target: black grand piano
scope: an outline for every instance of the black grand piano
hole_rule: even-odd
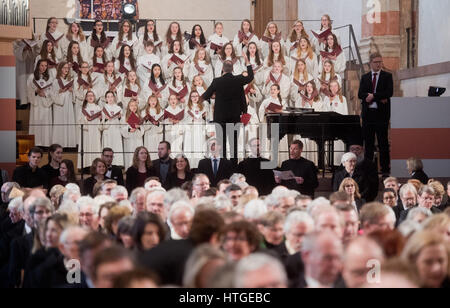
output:
[[[329,161],[327,165],[332,168],[333,164],[334,144],[332,141],[341,140],[348,146],[348,143],[361,136],[361,127],[360,116],[356,115],[343,115],[333,112],[316,112],[312,110],[301,110],[295,111],[271,114],[266,114],[268,124],[268,136],[271,140],[271,124],[275,123],[279,124],[279,137],[280,141],[286,135],[301,135],[302,138],[307,138],[316,142],[318,146],[319,162],[319,169],[322,169],[324,175],[326,170],[325,159],[325,153],[328,152]]]

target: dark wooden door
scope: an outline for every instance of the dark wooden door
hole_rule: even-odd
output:
[[[273,20],[273,0],[255,0],[253,1],[254,5],[254,19],[255,17],[254,25],[255,31],[258,36],[261,37],[264,33],[266,26],[269,21]]]

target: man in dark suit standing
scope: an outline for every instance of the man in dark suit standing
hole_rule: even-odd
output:
[[[152,162],[156,175],[160,180],[161,184],[164,186],[166,183],[167,178],[169,173],[170,173],[170,167],[172,163],[173,159],[170,157],[171,151],[171,145],[170,143],[166,141],[161,141],[158,147],[158,155],[159,159]]]
[[[218,183],[223,180],[230,178],[233,173],[234,167],[232,163],[228,160],[224,158],[220,155],[222,148],[217,139],[214,138],[209,141],[209,147],[208,145],[209,152],[209,158],[202,159],[199,163],[197,172],[203,174],[207,175],[210,181],[212,187],[217,187]]]
[[[362,104],[362,128],[365,145],[365,157],[373,162],[375,147],[375,134],[377,137],[380,154],[380,159],[381,171],[384,177],[388,177],[390,173],[390,159],[388,135],[388,131],[391,109],[390,99],[393,95],[393,78],[391,74],[382,70],[383,62],[382,56],[378,52],[370,55],[370,63],[371,71],[363,76],[360,83],[359,94]]]
[[[246,57],[246,61],[248,76],[240,75],[235,77],[232,73],[233,71],[233,64],[230,60],[223,63],[223,68],[224,76],[214,79],[211,85],[202,96],[202,100],[209,100],[215,92],[216,97],[214,111],[214,122],[222,127],[222,134],[224,155],[221,155],[226,158],[227,151],[226,146],[227,135],[226,126],[228,124],[233,124],[233,126],[241,121],[241,115],[247,113],[247,107],[244,90],[244,86],[250,83],[254,78],[253,68]],[[234,131],[232,136],[228,136],[231,145],[233,139],[234,149],[229,153],[234,156],[232,161],[237,162],[237,142],[238,138],[236,130]]]
[[[111,164],[113,163],[114,155],[114,151],[110,148],[104,148],[102,152],[102,154],[101,159],[105,162],[107,166],[107,170],[105,176],[108,178],[116,181],[118,185],[124,186],[124,182],[122,169],[123,167],[118,166]]]

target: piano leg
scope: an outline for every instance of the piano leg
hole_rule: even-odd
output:
[[[322,173],[323,179],[325,176],[325,171],[326,167],[325,160],[325,145],[323,141],[316,141],[318,148],[318,165],[319,169],[322,169]]]

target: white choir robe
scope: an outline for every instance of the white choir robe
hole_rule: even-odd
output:
[[[161,53],[160,58],[163,59],[168,53],[169,55],[169,51],[171,43],[169,41],[168,43],[165,36],[164,36],[162,45],[161,46]],[[176,35],[171,35],[171,40],[173,41],[177,39]]]
[[[124,157],[124,165],[127,170],[133,163],[133,156],[135,151],[137,147],[143,146],[143,141],[144,129],[141,124],[141,126],[133,132],[131,132],[131,126],[127,123],[125,115],[121,120],[121,133],[123,137]]]
[[[193,62],[191,63],[188,76],[188,80],[192,83],[194,79],[197,75],[200,75],[205,83],[208,87],[210,86],[214,78],[214,74],[212,65],[210,64],[206,64],[206,62],[202,60],[198,60],[198,66],[200,67],[203,72],[202,75],[197,68],[195,63]]]
[[[91,68],[92,72],[92,76],[101,79],[103,75],[104,77],[105,64],[102,58],[96,58],[96,62],[98,66],[99,67],[95,67],[96,72],[95,70],[94,72],[94,66],[93,59],[91,59],[88,61],[89,65]]]
[[[335,73],[343,77],[345,72],[346,66],[346,58],[345,53],[343,50],[335,60],[330,60],[332,61],[334,65]],[[321,56],[320,55],[319,69],[320,73],[323,69],[323,61],[325,61],[325,59]]]
[[[236,76],[241,75],[246,69],[239,60],[237,57],[236,60],[233,65],[233,75]],[[223,62],[219,59],[216,63],[214,67],[214,70],[215,78],[218,78],[222,76],[223,74],[222,69],[223,71]],[[231,58],[227,58],[226,61],[232,61],[232,59]]]
[[[169,96],[173,94],[177,95],[179,100],[179,102],[183,109],[184,109],[187,103],[188,103],[189,97],[191,90],[189,83],[188,83],[184,86],[182,82],[176,79],[175,83],[176,87],[173,86],[173,81],[170,81],[170,83],[168,83],[168,86]],[[187,87],[187,93],[182,98],[181,95],[185,87]]]
[[[55,79],[57,74],[57,68],[58,60],[52,59],[49,60],[53,62],[56,64],[54,67],[48,67],[49,74],[52,79]],[[34,68],[36,68],[38,61],[42,59],[40,55],[37,55],[34,62]],[[34,69],[33,70],[34,72]]]
[[[191,49],[190,46],[190,40],[186,40],[184,44],[184,51],[188,56],[191,61],[193,61],[194,58],[197,51],[200,47],[201,44],[199,39],[195,39],[195,40],[198,44],[199,45],[195,44],[194,47],[194,49]],[[207,43],[205,47],[204,45],[205,50],[207,47]]]
[[[326,40],[325,43],[320,43],[319,41],[311,32],[310,39],[311,37],[310,43],[311,41],[311,44],[314,48],[315,53],[319,56],[320,56],[320,51],[322,51],[325,49],[326,45],[325,46]],[[341,46],[341,40],[339,34],[334,30],[332,30],[332,32],[337,38],[339,46],[340,44]],[[314,32],[318,34],[318,35],[322,34],[326,29],[322,30],[318,30]]]
[[[101,137],[102,123],[102,119],[101,115],[102,111],[102,108],[96,104],[88,103],[85,108],[85,110],[90,116],[100,113],[100,117],[97,118],[91,121],[82,113],[81,114],[77,124],[83,125],[83,145],[81,142],[81,133],[80,136],[80,140],[78,141],[79,147],[80,152],[82,148],[84,152],[83,166],[81,166],[81,156],[82,155],[78,154],[78,168],[83,168],[91,166],[93,161],[97,158],[101,156],[102,148]]]
[[[300,93],[305,94],[305,90],[300,88],[298,84],[296,84],[295,77],[291,77],[290,97],[290,105],[293,106],[295,105],[296,108],[299,108],[296,103],[297,101],[301,101]],[[305,80],[303,74],[300,74],[298,82],[301,84],[306,86],[307,82],[311,81],[315,82],[315,80],[313,76],[309,74],[307,80]]]
[[[61,32],[57,30],[56,31],[52,33],[48,32],[53,38],[56,42],[56,46],[54,43],[55,56],[58,63],[59,62],[63,59],[63,53],[61,43],[62,40],[65,35]],[[48,40],[46,33],[42,33],[40,37],[40,43],[38,44],[39,48],[39,52],[40,51],[45,40]]]
[[[288,58],[286,56],[285,59],[285,64],[283,64],[283,73],[288,76],[290,75],[290,63]],[[270,58],[266,57],[263,63],[264,69],[265,71],[269,71],[272,69],[273,65],[271,66],[270,67],[268,62]],[[278,60],[280,56],[275,54],[274,57],[274,61],[278,61]]]
[[[280,92],[282,99],[282,100],[287,101],[290,93],[290,89],[291,85],[290,78],[284,74],[282,74],[282,77],[279,84],[281,92]],[[271,73],[271,71],[267,71],[264,76],[264,84],[262,92],[265,98],[269,98],[270,96],[270,90],[272,85],[274,84],[272,80],[269,81],[269,83],[266,82]],[[280,77],[278,76],[273,75],[276,81]]]
[[[150,154],[151,159],[154,160],[158,159],[158,149],[159,143],[163,141],[163,124],[164,108],[158,114],[155,109],[150,109],[149,113],[153,118],[161,124],[159,126],[155,125],[149,120],[145,120],[143,124],[144,134],[144,145],[148,150]],[[141,113],[141,118],[144,119],[148,115],[144,109]]]
[[[114,152],[114,164],[120,166],[124,166],[124,159],[123,142],[121,136],[121,118],[124,117],[121,107],[116,104],[107,104],[103,106],[102,115],[102,148],[111,148]],[[112,119],[108,119],[107,113]]]
[[[211,48],[211,43],[214,43],[215,45],[222,46],[222,47],[230,41],[228,38],[222,35],[223,36],[220,36],[215,33],[213,35],[209,36],[208,40],[208,45],[207,50],[209,50],[211,61],[212,61],[214,65],[220,58],[219,56],[220,52],[221,51],[217,52],[215,50]]]
[[[13,44],[13,49],[16,62],[16,98],[20,100],[20,104],[24,105],[28,103],[27,96],[27,82],[28,76],[34,72],[34,62],[37,52],[38,52],[37,47],[38,41],[26,40],[32,45],[31,49],[23,40],[16,40]]]
[[[143,33],[139,35],[139,36],[137,44],[134,45],[134,49],[133,51],[136,58],[147,54],[147,53],[144,46],[144,33]],[[162,42],[161,40],[155,41],[154,37],[152,33],[149,33],[149,41],[153,42],[155,46],[154,51],[154,55],[161,59],[161,50]]]
[[[259,110],[260,107],[264,99],[264,98],[261,91],[260,90],[255,84],[251,84],[243,87],[245,91],[248,88],[246,87],[252,86],[255,91],[255,93],[248,92],[248,94],[246,94],[246,98],[248,105],[255,109],[256,114],[258,114]],[[259,122],[259,117],[258,120]]]
[[[299,45],[298,40],[291,42],[290,35],[289,36],[285,42],[285,55],[288,57],[294,56],[295,58],[297,55],[297,47],[293,45],[297,44],[297,46]]]
[[[123,65],[122,66],[119,60],[116,60],[114,65],[115,67],[115,72],[116,74],[121,76],[123,80],[126,80],[128,72],[132,71],[132,67],[129,59],[125,58],[124,61]]]
[[[265,83],[264,76],[266,71],[266,67],[265,69],[262,59],[260,65],[257,64],[256,61],[255,57],[250,57],[249,61],[252,66],[254,74],[254,82],[257,88],[258,87],[261,91]],[[245,60],[241,58],[241,63],[242,67],[246,69]]]
[[[263,40],[263,38],[261,38],[260,41],[260,46],[263,57],[265,59],[269,56],[270,48],[271,48],[271,44]],[[280,45],[281,43],[282,50],[285,49],[286,44],[284,39],[282,37],[280,40]],[[272,36],[272,39],[275,39],[276,36]]]
[[[175,156],[183,153],[183,149],[184,131],[185,127],[184,126],[184,118],[177,124],[173,124],[169,119],[165,119],[163,123],[165,124],[165,140],[169,142],[171,145],[173,155]],[[165,110],[173,115],[177,115],[184,110],[182,107],[178,106],[174,109],[169,105]],[[186,117],[186,114],[183,116]]]
[[[111,44],[112,56],[116,59],[118,59],[120,54],[121,49],[123,45],[127,45],[133,49],[134,52],[134,46],[138,44],[138,40],[135,34],[133,32],[132,36],[132,40],[128,40],[128,35],[124,36],[122,41],[119,41],[119,37],[117,35],[114,39]]]
[[[280,103],[279,99],[270,97],[263,101],[260,107],[259,112],[259,118],[261,123],[267,123],[266,114],[266,110],[270,104],[274,104],[283,107],[283,108],[287,106],[285,99]],[[278,144],[279,149],[279,162],[285,161],[289,158],[288,151],[288,137],[286,136],[281,140],[280,140]],[[262,136],[261,139],[262,140],[266,139],[266,144],[262,145],[265,147],[262,152],[263,156],[267,156],[266,154],[271,151],[271,140],[267,139]],[[278,142],[278,140],[274,140],[274,142]]]
[[[197,168],[200,160],[204,157],[204,153],[206,153],[207,148],[206,144],[207,136],[207,123],[205,119],[208,119],[208,107],[205,103],[203,110],[200,110],[199,104],[193,104],[192,109],[186,107],[185,113],[184,124],[184,153],[190,161],[191,168]]]
[[[78,42],[82,58],[83,58],[85,62],[87,59],[92,59],[92,57],[89,57],[89,52],[87,42],[86,38],[82,41],[81,42],[80,37],[72,37],[72,41]],[[67,58],[68,48],[71,42],[71,40],[68,39],[66,35],[64,35],[60,42],[62,54],[62,56],[65,60]]]
[[[72,148],[76,147],[77,142],[76,135],[76,121],[73,102],[73,91],[68,90],[60,94],[61,89],[59,79],[58,79],[53,82],[53,88],[52,95],[54,103],[53,110],[53,124],[52,143],[59,144],[64,148],[68,147]],[[64,87],[73,81],[61,80],[61,85]]]
[[[154,81],[156,81],[156,85],[152,85],[152,87],[150,87],[151,81],[150,79],[146,84],[143,85],[144,90],[144,94],[147,99],[146,102],[147,102],[149,96],[153,94],[155,94],[158,98],[160,105],[163,109],[167,106],[170,93],[169,92],[169,86],[167,82],[163,85],[162,80],[159,78]]]
[[[153,54],[147,54],[145,51],[145,54],[143,54],[138,58],[137,63],[137,75],[139,79],[140,84],[143,85],[148,83],[150,78],[151,78],[151,70],[153,65],[156,64],[160,64],[160,60],[159,57]]]
[[[301,58],[305,60],[307,69],[309,74],[311,74],[315,78],[318,76],[319,72],[319,66],[317,57],[315,53],[313,53],[313,57],[312,59],[308,57],[307,53],[301,53]],[[289,71],[291,75],[295,72],[296,67],[298,59],[297,54],[296,52],[295,54],[289,57],[289,62],[288,60],[289,66]]]
[[[168,81],[172,80],[174,68],[182,67],[173,62],[171,62],[169,66],[169,61],[172,57],[175,54],[168,54],[162,59],[161,64],[164,76],[167,81]],[[184,61],[184,65],[182,70],[185,77],[187,77],[189,73],[190,66],[190,62],[189,58],[186,54],[182,54],[176,53],[175,55],[183,61]]]
[[[80,78],[78,75],[74,80],[74,105],[75,119],[79,119],[80,117],[83,102],[84,102],[86,94],[89,91],[84,86],[80,86]],[[100,82],[101,78],[98,78],[91,76],[92,82],[92,86],[91,90],[93,91],[97,99],[101,98],[100,97],[100,93],[96,93],[96,91],[95,86],[97,82]],[[88,79],[89,78],[85,75],[81,75],[81,78],[87,83]],[[76,130],[77,134],[77,139],[79,136],[79,131],[78,129]]]
[[[29,125],[29,134],[35,136],[35,145],[49,147],[52,143],[52,107],[53,101],[51,96],[53,79],[51,78],[47,81],[41,78],[42,79],[36,81],[40,88],[46,88],[44,90],[46,97],[42,97],[36,94],[37,87],[34,82],[34,76],[32,73],[27,80],[27,89],[28,99],[31,104]]]
[[[90,59],[92,59],[94,55],[95,47],[92,47],[93,45],[96,46],[95,43],[92,42],[92,35],[88,37],[86,43],[87,53],[87,57]],[[105,54],[107,59],[111,60],[112,58],[113,60],[113,55],[112,44],[111,44],[108,39],[108,43],[104,49]],[[99,39],[100,42],[100,37],[97,36]]]
[[[245,152],[244,151],[245,148],[247,151],[246,146],[251,139],[258,137],[258,132],[260,121],[259,122],[259,117],[256,111],[257,109],[252,106],[249,104],[247,108],[247,113],[251,116],[250,121],[247,126],[243,126],[244,130],[244,133],[241,132],[239,135],[238,146],[239,151],[238,154],[239,159],[245,159],[247,156]]]
[[[240,42],[239,35],[240,34],[236,34],[233,41],[233,46],[238,57],[242,57],[244,53],[246,53],[248,49],[248,47],[244,45]],[[249,43],[252,42],[256,43],[258,49],[260,49],[260,41],[256,34],[252,35],[252,33],[248,32],[250,33],[245,34],[247,37],[248,40],[250,37]]]
[[[329,73],[325,73],[325,77],[326,78],[322,79],[322,74],[319,74],[316,80],[316,86],[317,84],[319,91],[321,86],[322,85],[321,80],[328,83],[328,86],[331,78],[331,74]],[[342,87],[342,79],[340,75],[336,74],[335,73],[335,77],[332,79],[335,79],[338,83],[341,89]],[[323,91],[320,91],[320,94],[323,101],[327,95],[328,97],[328,93],[324,93]]]
[[[106,92],[110,91],[111,90],[116,94],[116,99],[117,103],[120,103],[119,96],[122,90],[123,85],[123,81],[122,77],[118,75],[114,76],[115,75],[105,76],[104,74],[98,76],[96,85],[94,86],[95,90],[95,92],[101,97],[97,97],[101,100],[99,100],[99,105],[103,106],[106,104],[106,100],[105,96]],[[119,80],[118,83],[115,87],[115,89],[110,89],[116,80]]]
[[[332,100],[329,96],[324,99],[324,108],[326,111],[338,113],[342,115],[349,115],[348,108],[347,99],[343,95],[343,101],[341,102],[338,95],[334,98]],[[345,145],[343,141],[339,140],[334,142],[334,166],[340,166],[342,157],[345,151]]]
[[[139,110],[145,108],[147,101],[145,100],[145,96],[144,92],[136,83],[134,84],[130,84],[130,88],[127,87],[126,82],[125,82],[118,97],[118,101],[122,103],[123,110],[125,115],[129,103],[132,98],[133,100],[133,96],[130,96],[130,93],[127,93],[127,89],[137,93],[138,106]]]
[[[208,109],[207,114],[207,121],[208,123],[213,122],[214,118],[214,109],[215,99],[212,99],[212,97],[209,101],[205,101],[205,107]],[[203,87],[199,87],[195,89],[199,94],[201,96],[205,93],[207,89],[201,88]],[[215,134],[215,126],[213,125],[209,125],[208,128],[208,133]],[[192,91],[194,90],[193,88]]]
[[[80,72],[81,67],[81,63],[79,63],[77,57],[74,56],[71,62],[69,62],[70,69],[70,73],[72,76],[72,78],[76,78],[77,77],[79,72]],[[78,71],[74,68],[78,67]],[[84,62],[84,59],[83,60]]]

